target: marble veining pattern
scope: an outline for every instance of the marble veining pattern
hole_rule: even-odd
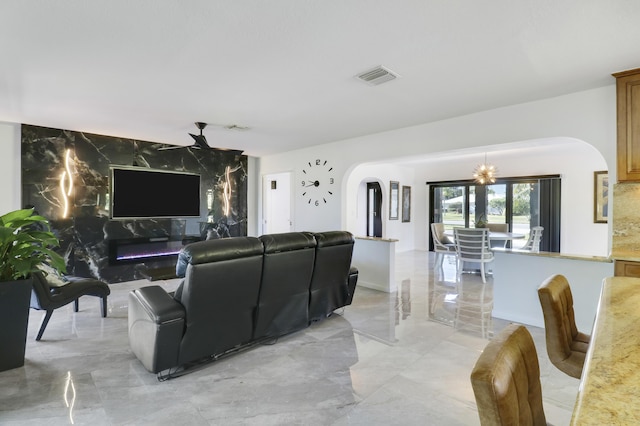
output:
[[[153,282],[135,281],[111,284],[107,318],[100,318],[98,300],[91,297],[80,298],[80,312],[74,314],[72,304],[56,310],[40,342],[34,340],[43,312],[31,311],[25,366],[0,373],[0,424],[5,425],[115,425],[435,425],[480,425],[469,377],[471,369],[491,335],[506,325],[505,321],[490,318],[492,302],[492,276],[484,286],[478,274],[463,274],[457,281],[454,263],[445,260],[442,268],[433,269],[434,255],[415,251],[396,254],[397,293],[389,294],[365,288],[357,288],[353,304],[324,321],[281,339],[273,345],[263,345],[216,362],[182,377],[159,383],[155,375],[148,373],[129,350],[127,331],[127,295],[132,288],[158,284],[169,290],[175,288],[177,280]],[[569,424],[579,382],[567,376],[551,365],[546,354],[543,329],[530,327],[538,352],[547,420],[554,425]],[[491,328],[483,338],[482,323]]]
[[[167,267],[166,262],[160,261],[134,265],[110,265],[108,259],[108,240],[144,237],[181,237],[198,235],[204,238],[210,228],[221,236],[239,236],[247,234],[247,157],[223,151],[179,149],[159,150],[167,145],[162,144],[80,132],[27,125],[22,125],[21,161],[22,171],[22,204],[34,206],[38,212],[48,218],[61,242],[60,253],[64,255],[69,273],[78,276],[94,277],[109,282],[120,282],[142,278],[140,271],[147,267]],[[157,169],[198,173],[201,177],[201,218],[109,220],[109,177],[111,165],[136,166]],[[63,215],[64,198],[60,190],[60,175],[67,170],[63,160],[70,149],[73,190],[69,198],[69,217]],[[225,171],[229,167],[229,188],[231,192],[231,209],[227,216],[223,210],[223,194],[226,180]],[[166,200],[171,203],[173,188],[166,188]]]
[[[613,206],[612,239],[612,258],[619,259],[640,261],[640,215],[637,214],[640,210],[640,184],[634,183],[619,183],[613,185],[614,202]]]
[[[573,425],[640,425],[640,388],[639,384],[640,378],[640,332],[637,314],[640,303],[640,278],[614,277],[605,279],[588,354],[584,369],[581,387],[576,404],[576,411],[572,419]]]

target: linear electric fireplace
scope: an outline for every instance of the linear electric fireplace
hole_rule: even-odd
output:
[[[116,239],[109,240],[109,265],[115,265],[129,263],[142,263],[150,261],[170,260],[176,257],[185,244],[197,241],[197,238],[190,238],[182,239],[167,237],[150,237],[146,238]]]

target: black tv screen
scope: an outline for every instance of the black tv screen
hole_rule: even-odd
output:
[[[111,167],[111,204],[111,218],[116,219],[151,218],[196,217],[200,217],[200,175],[191,173],[159,170],[135,167]]]

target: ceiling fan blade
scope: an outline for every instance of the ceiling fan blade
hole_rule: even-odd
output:
[[[201,134],[202,135],[196,135],[189,133],[189,135],[193,138],[195,142],[194,147],[209,149],[210,147],[206,140],[205,136]]]
[[[212,147],[211,149],[219,151],[222,151],[230,153],[237,155],[242,155],[243,151],[243,150],[228,148],[222,148]]]

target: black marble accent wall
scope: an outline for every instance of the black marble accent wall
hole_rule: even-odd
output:
[[[146,237],[163,237],[182,238],[198,236],[205,237],[208,230],[221,236],[243,236],[247,234],[247,157],[219,150],[194,150],[186,148],[159,150],[170,145],[22,124],[22,206],[34,206],[39,213],[48,218],[61,241],[60,251],[65,257],[69,274],[97,278],[111,283],[143,278],[146,269],[175,266],[175,259],[136,264],[110,265],[108,257],[108,243],[110,239],[122,239]],[[109,213],[109,169],[111,165],[137,166],[158,169],[196,173],[201,175],[201,217],[184,219],[157,219],[111,220]],[[223,211],[227,166],[230,189],[230,212],[226,216]],[[169,189],[166,194],[166,203],[172,203],[172,195]]]

